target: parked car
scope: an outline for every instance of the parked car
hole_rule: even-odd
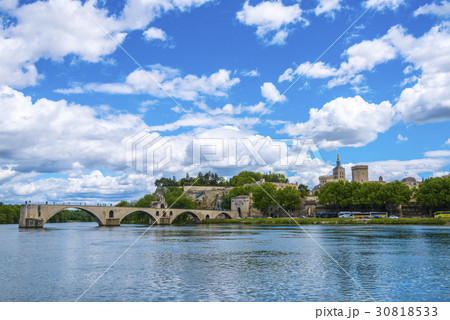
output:
[[[302,215],[303,216],[299,216],[299,218],[305,218],[306,220],[306,216]]]
[[[339,211],[339,216],[340,218],[344,218],[352,214],[352,212],[348,211],[341,211],[340,213]]]
[[[388,217],[391,219],[398,219],[399,217],[395,215],[392,215]]]

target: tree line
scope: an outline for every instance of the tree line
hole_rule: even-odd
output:
[[[217,173],[208,172],[204,174],[200,171],[196,177],[191,177],[187,172],[185,178],[182,178],[178,181],[174,175],[172,179],[163,177],[155,181],[155,186],[160,187],[166,187],[189,186],[193,185],[198,186],[229,186],[229,183],[225,177],[219,177]]]
[[[178,180],[174,175],[172,179],[163,177],[155,181],[155,186],[160,187],[177,187],[194,185],[195,186],[222,186],[226,187],[231,186],[242,186],[245,184],[251,184],[263,179],[267,182],[276,182],[285,183],[289,181],[283,174],[275,173],[267,173],[263,174],[258,172],[243,171],[238,174],[233,176],[229,181],[225,178],[220,176],[216,173],[209,172],[205,173],[199,172],[196,177],[191,177],[187,172],[185,177]]]
[[[77,222],[94,222],[95,220],[90,214],[84,211],[80,210],[62,210],[62,211],[58,213],[48,220],[47,223],[56,223]]]
[[[0,224],[17,224],[19,223],[20,213],[20,205],[7,205],[0,202]]]
[[[429,178],[420,184],[418,188],[411,189],[400,181],[396,181],[384,184],[374,183],[365,183],[342,181],[326,183],[320,190],[318,194],[320,204],[327,205],[337,210],[349,210],[353,211],[358,210],[364,211],[373,210],[382,210],[393,211],[395,207],[401,204],[409,204],[412,198],[416,199],[417,203],[427,209],[431,213],[437,210],[448,210],[450,207],[450,177],[444,178]]]
[[[327,205],[337,210],[349,210],[354,211],[359,210],[363,211],[374,210],[384,210],[393,211],[396,206],[400,204],[409,203],[413,192],[410,188],[399,181],[388,183],[384,185],[379,183],[365,183],[342,181],[326,183],[320,190],[318,195],[320,204]]]

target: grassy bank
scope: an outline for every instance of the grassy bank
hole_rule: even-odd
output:
[[[234,220],[230,219],[218,220],[204,220],[202,224],[240,224],[263,225],[294,225],[298,224],[305,225],[317,224],[324,225],[379,225],[450,225],[450,221],[448,220],[429,218],[406,218],[392,219],[388,218],[382,219],[372,219],[368,220],[339,218],[297,218],[293,219],[287,218],[261,218],[259,219],[246,219]]]

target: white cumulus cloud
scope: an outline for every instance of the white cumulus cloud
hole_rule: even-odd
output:
[[[295,71],[291,68],[289,68],[280,76],[278,80],[279,82],[288,81],[293,81],[296,77],[301,76],[312,78],[327,78],[336,75],[337,71],[336,69],[331,67],[327,65],[322,62],[318,62],[313,64],[309,62],[307,62],[298,66]]]
[[[161,87],[171,96],[184,100],[195,100],[204,95],[219,96],[227,96],[227,92],[234,86],[240,82],[240,78],[231,78],[231,71],[222,69],[208,76],[206,75],[199,76],[191,74],[184,76],[180,76],[180,70],[160,65],[151,65],[146,70],[138,69],[129,74],[126,78],[125,82],[119,83],[92,83],[67,89],[57,89],[56,92],[67,94],[72,93],[95,92],[100,92],[114,94],[149,94],[156,97],[163,98],[168,97]]]
[[[288,27],[296,24],[302,21],[307,22],[302,16],[302,10],[298,4],[294,4],[290,6],[285,6],[281,0],[276,1],[264,1],[254,6],[250,5],[248,1],[245,2],[242,10],[237,13],[237,19],[242,23],[251,26],[256,26],[257,28],[256,35],[268,45],[283,45],[289,33]]]
[[[450,119],[450,58],[450,23],[445,22],[434,27],[422,36],[417,38],[408,34],[401,26],[397,26],[390,29],[387,36],[407,62],[412,63],[416,69],[421,70],[421,75],[413,86],[403,90],[395,106],[400,118],[406,122],[414,122],[421,123],[439,121],[445,121]]]
[[[423,15],[434,15],[443,17],[447,17],[450,16],[450,2],[448,1],[442,1],[440,2],[442,3],[438,4],[436,2],[428,4],[425,5],[420,7],[414,12],[414,16]]]
[[[286,96],[280,94],[280,93],[277,89],[272,83],[268,82],[265,82],[261,88],[261,92],[262,96],[268,100],[268,101],[273,103],[278,102],[282,102],[286,100]]]
[[[23,4],[18,6],[16,1],[2,1],[0,8],[7,9],[10,17],[14,18],[17,22],[0,30],[0,85],[6,85],[18,88],[36,85],[41,77],[35,65],[41,58],[60,61],[68,55],[75,55],[84,61],[96,63],[101,61],[116,50],[118,44],[123,42],[128,32],[138,29],[143,29],[154,19],[171,10],[185,11],[193,7],[199,6],[211,0],[170,0],[154,1],[128,0],[122,12],[117,15],[112,15],[104,8],[99,8],[96,0],[81,2],[70,0],[49,0]]]
[[[105,109],[101,110],[86,106],[71,104],[64,100],[56,101],[45,99],[40,99],[33,103],[31,97],[8,87],[0,87],[0,109],[2,116],[0,120],[0,138],[2,142],[0,149],[0,165],[13,165],[16,172],[63,172],[71,169],[74,161],[88,169],[99,167],[109,170],[125,167],[125,154],[117,151],[121,149],[122,140],[134,133],[140,127],[145,125],[142,119],[137,115],[112,113]]]
[[[389,9],[394,11],[398,9],[399,7],[405,3],[405,0],[366,0],[363,4],[364,7],[368,8],[373,6],[374,9],[378,10],[382,10]]]
[[[146,40],[150,41],[155,40],[167,41],[167,36],[165,32],[164,31],[160,29],[155,27],[150,27],[152,28],[147,29],[143,34]]]
[[[435,158],[444,157],[444,158],[446,157],[450,158],[450,150],[432,150],[434,151],[429,151],[425,152],[425,157]]]
[[[326,13],[329,14],[333,14],[334,11],[339,11],[341,8],[341,1],[343,0],[319,0],[319,4],[318,5],[315,9],[315,14],[318,15]]]
[[[346,146],[360,147],[368,144],[376,139],[379,133],[383,133],[391,127],[393,122],[393,118],[395,113],[390,103],[386,101],[379,104],[369,103],[359,96],[347,98],[337,98],[325,104],[321,109],[313,108],[309,111],[310,116],[307,122],[286,125],[280,132],[295,136],[301,135],[308,138],[312,138],[321,148],[329,150]]]

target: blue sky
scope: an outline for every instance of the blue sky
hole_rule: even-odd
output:
[[[163,175],[180,177],[210,170],[228,177],[242,170],[285,172],[291,181],[315,186],[319,175],[329,174],[339,153],[350,180],[352,164],[368,164],[370,178],[392,180],[413,177],[441,176],[450,172],[450,1],[367,0],[252,1],[184,0],[75,1],[67,0],[31,1],[0,0],[2,29],[0,33],[0,199],[5,202],[38,201],[116,201],[135,198],[154,190],[154,180]],[[127,162],[127,138],[144,129],[169,141],[170,161],[151,173]],[[258,148],[263,164],[248,149],[248,141]],[[158,149],[154,159],[163,159],[168,153]],[[287,149],[289,160],[285,164],[279,151]],[[193,161],[198,145],[202,154],[200,162]],[[229,151],[236,143],[236,152]],[[307,153],[300,152],[307,145]]]

